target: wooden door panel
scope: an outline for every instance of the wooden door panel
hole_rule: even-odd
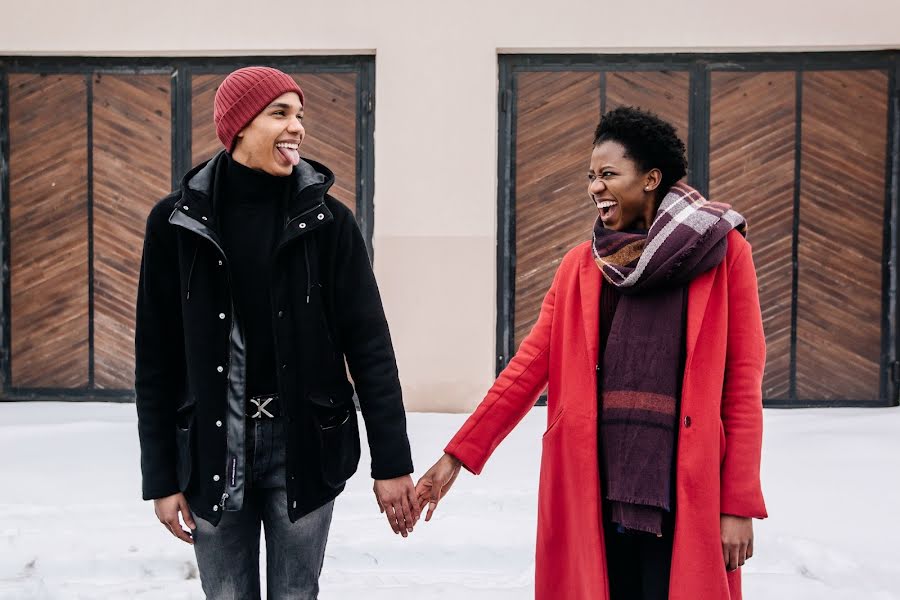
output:
[[[884,214],[888,75],[881,71],[810,72],[803,74],[801,175],[797,329],[797,397],[809,400],[871,400],[879,397],[881,363],[882,265]]]
[[[587,194],[587,178],[594,130],[600,115],[600,77],[597,73],[530,72],[518,74],[518,105],[515,184],[516,190],[515,341],[517,347],[536,321],[542,300],[565,253],[579,243],[590,239],[596,213]]]
[[[11,330],[11,386],[25,388],[76,388],[86,386],[89,380],[89,343],[87,170],[87,83],[84,75],[57,75],[9,74],[9,132],[10,152],[9,175]]]
[[[748,240],[752,244],[767,344],[767,362],[763,387],[763,398],[785,400],[790,397],[791,380],[792,266],[796,124],[796,76],[794,72],[760,73],[742,73],[720,72],[711,76],[709,198],[733,205],[749,221]]]
[[[133,387],[134,365],[134,314],[146,218],[154,204],[169,193],[171,185],[171,103],[170,78],[165,75],[98,75],[94,77],[93,128],[94,342],[94,367],[95,387],[126,390]]]

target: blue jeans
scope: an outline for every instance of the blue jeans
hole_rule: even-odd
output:
[[[267,599],[272,600],[316,600],[318,596],[318,579],[322,569],[325,549],[333,511],[333,501],[291,524],[288,516],[285,486],[285,446],[283,422],[279,417],[247,420],[247,487],[242,510],[224,512],[217,527],[202,519],[195,519],[194,546],[202,588],[209,600],[260,600],[259,564],[260,530],[264,528],[266,545]]]

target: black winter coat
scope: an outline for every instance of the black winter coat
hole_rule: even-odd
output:
[[[350,210],[327,194],[334,176],[326,167],[312,161],[302,161],[292,174],[294,189],[284,204],[284,227],[277,242],[271,286],[272,320],[278,366],[278,384],[286,425],[286,487],[290,520],[294,521],[337,497],[357,467],[360,454],[359,430],[347,368],[352,376],[366,428],[372,458],[371,473],[374,479],[389,479],[413,472],[396,362],[382,304],[363,238]],[[155,499],[184,491],[195,514],[216,525],[225,506],[227,480],[244,471],[232,464],[243,448],[245,370],[243,334],[234,310],[228,272],[228,261],[215,230],[216,182],[222,153],[186,174],[181,189],[162,200],[152,209],[147,222],[137,303],[136,338],[136,393],[144,499]]]

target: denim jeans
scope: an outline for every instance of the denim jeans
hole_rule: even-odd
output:
[[[316,600],[318,596],[318,579],[322,569],[325,549],[333,511],[333,501],[291,524],[288,516],[285,486],[285,446],[283,422],[281,418],[247,420],[247,487],[242,510],[224,512],[217,527],[202,519],[195,519],[194,546],[202,588],[209,600],[260,600],[259,554],[261,526],[265,532],[266,549],[267,599],[272,600]]]

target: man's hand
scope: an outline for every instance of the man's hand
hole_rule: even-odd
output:
[[[727,571],[733,571],[744,565],[746,560],[750,559],[753,555],[753,534],[751,518],[722,514],[720,524],[723,555]]]
[[[375,480],[373,490],[381,512],[385,514],[394,533],[401,534],[404,538],[408,537],[420,515],[420,509],[416,502],[415,491],[410,474],[396,478],[384,480]]]
[[[439,502],[447,493],[455,481],[461,469],[461,462],[453,456],[445,453],[420,479],[416,486],[417,506],[421,509],[427,503],[429,508],[425,518],[426,523],[430,520]]]
[[[156,515],[161,523],[176,537],[189,544],[193,544],[193,540],[190,532],[183,529],[179,520],[179,512],[186,526],[193,531],[196,527],[187,502],[182,493],[177,493],[170,496],[154,500],[154,506]]]

